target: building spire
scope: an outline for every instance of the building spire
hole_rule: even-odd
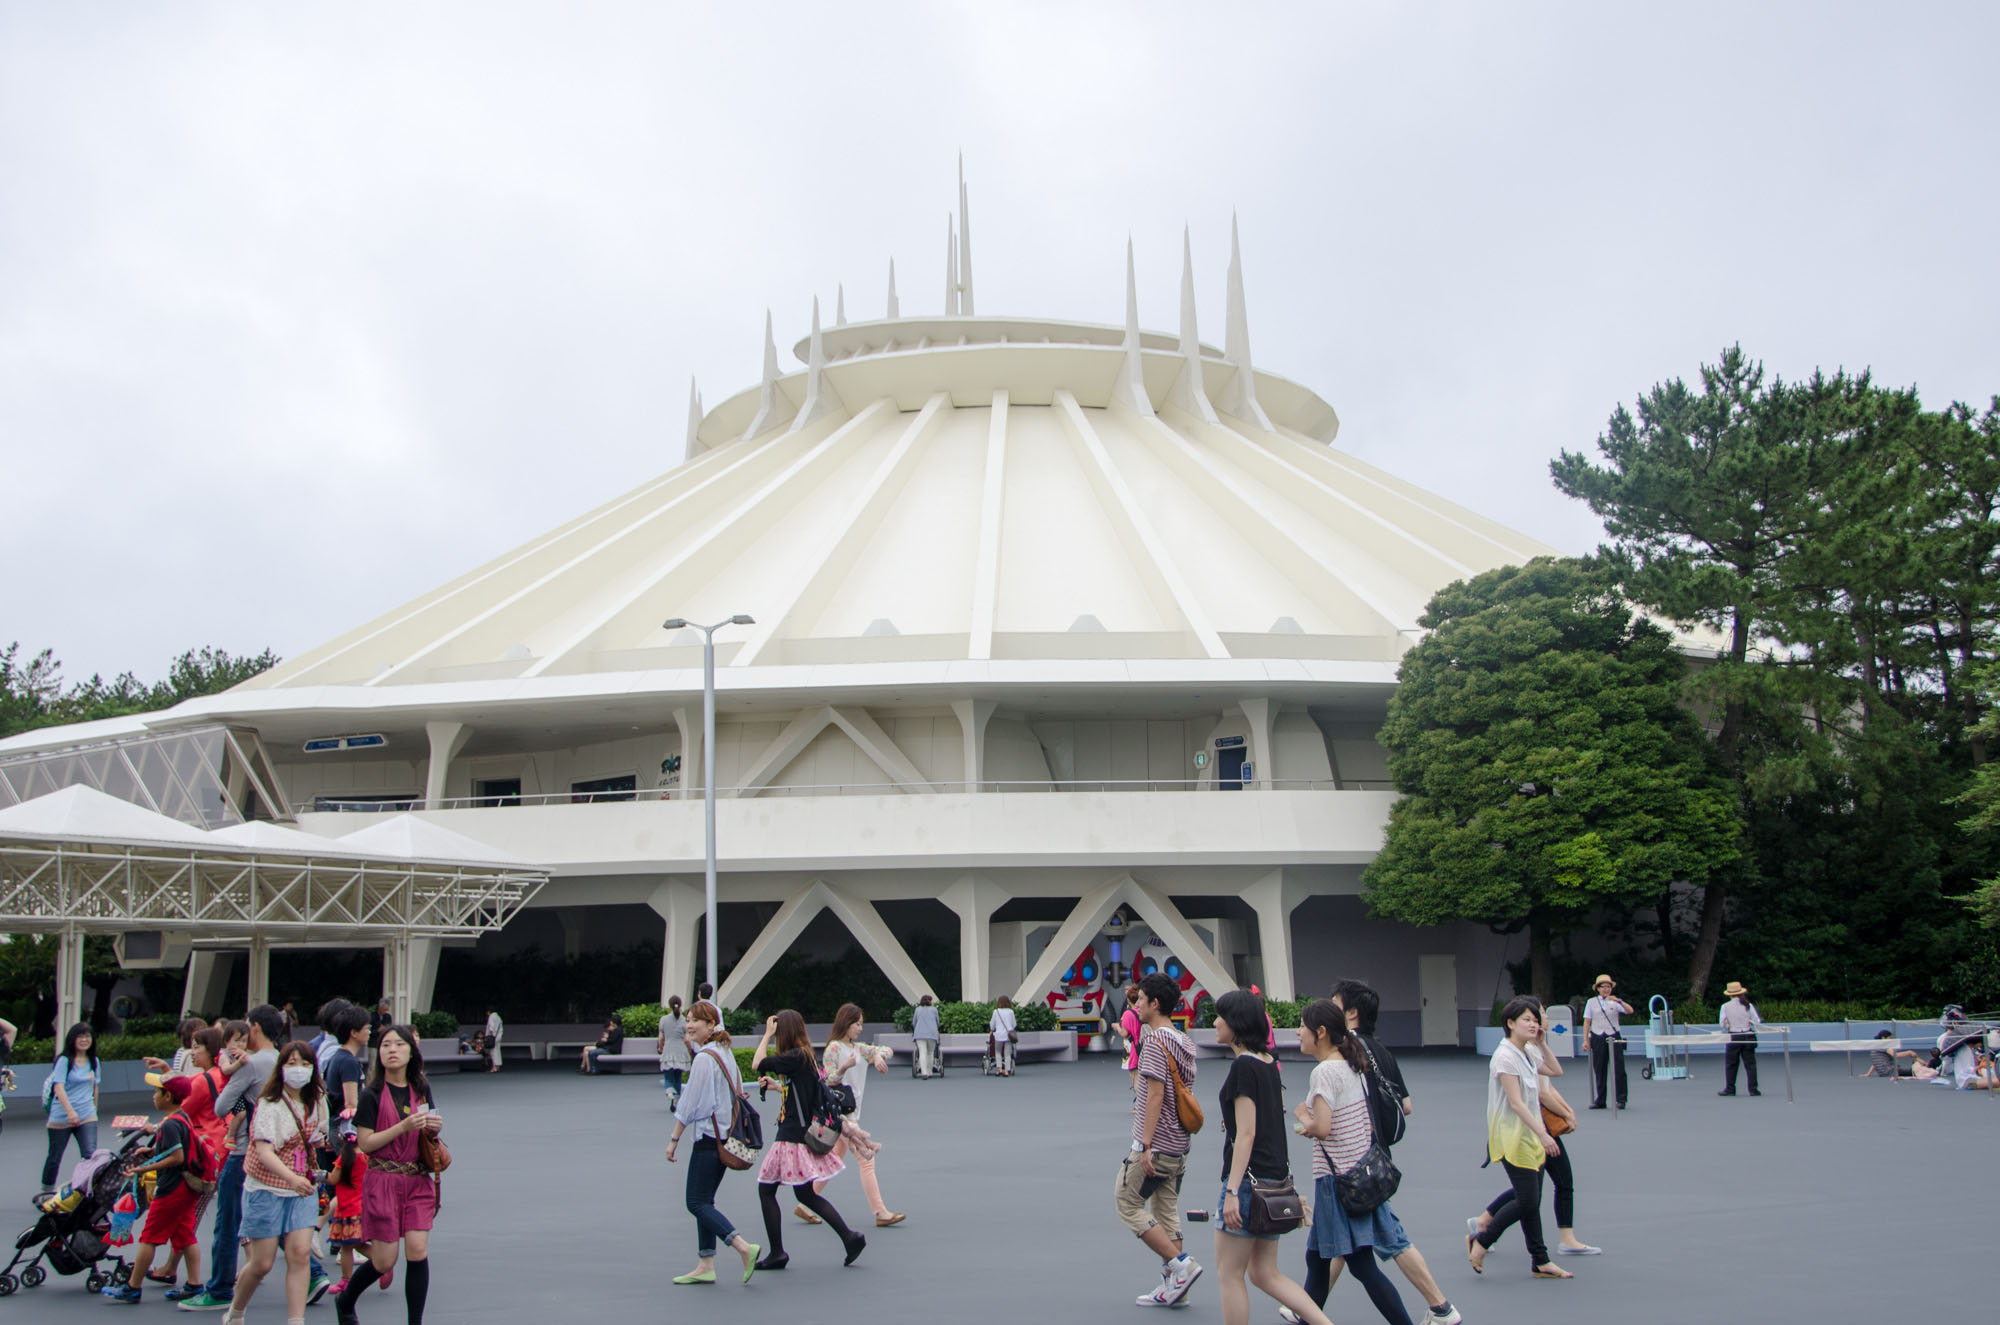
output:
[[[1228,270],[1225,357],[1235,370],[1218,403],[1223,411],[1266,432],[1276,431],[1257,400],[1251,359],[1237,222],[1232,213],[1231,257]]]
[[[1154,410],[1145,386],[1136,296],[1136,280],[1132,241],[1128,235],[1126,317],[1121,366],[1112,391],[1112,399],[1146,415],[1152,415]]]
[[[957,280],[961,313],[966,316],[974,316],[973,284],[968,195],[964,177],[962,151],[958,157],[958,190],[959,200],[958,223],[958,265]]]
[[[889,261],[889,267],[886,306],[885,318],[891,320],[900,319],[900,310],[895,281],[895,270],[893,257]]]
[[[1180,337],[1178,349],[1182,364],[1171,392],[1172,401],[1187,412],[1210,423],[1219,422],[1206,392],[1198,334],[1190,234],[1184,226],[1184,261],[1180,295]]]
[[[948,212],[947,223],[947,262],[945,296],[945,315],[950,318],[959,314],[958,296],[958,250],[954,219]]]
[[[693,458],[697,447],[697,433],[703,417],[703,413],[698,385],[695,378],[691,376],[690,383],[690,401],[683,461]]]
[[[796,432],[825,415],[844,410],[844,405],[834,388],[825,378],[826,364],[818,300],[816,295],[813,301],[812,323],[809,343],[806,394],[789,431]]]
[[[844,308],[844,284],[837,284],[836,313],[835,326],[846,326],[846,318]]]
[[[771,313],[767,308],[766,321],[763,372],[760,388],[758,410],[742,435],[744,441],[772,430],[786,422],[794,412],[793,407],[778,385],[779,379],[778,359],[773,334]]]

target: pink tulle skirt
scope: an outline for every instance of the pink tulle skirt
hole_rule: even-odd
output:
[[[815,1154],[801,1142],[776,1142],[768,1147],[759,1172],[758,1182],[796,1186],[830,1179],[845,1170],[845,1162],[835,1154]]]

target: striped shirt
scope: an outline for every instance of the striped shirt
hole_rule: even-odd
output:
[[[1372,1125],[1362,1079],[1343,1058],[1337,1056],[1317,1064],[1312,1072],[1307,1100],[1309,1106],[1315,1097],[1325,1099],[1332,1114],[1332,1129],[1328,1138],[1314,1141],[1313,1149],[1313,1174],[1316,1179],[1351,1169],[1366,1153],[1372,1141]]]
[[[1184,1086],[1192,1087],[1196,1068],[1194,1050],[1186,1035],[1169,1025],[1147,1028],[1141,1040],[1137,1067],[1142,1083],[1156,1080],[1163,1083],[1160,1115],[1151,1137],[1151,1149],[1162,1155],[1186,1155],[1191,1147],[1191,1139],[1180,1121],[1169,1064],[1169,1053]],[[1145,1124],[1145,1101],[1150,1092],[1148,1088],[1140,1091],[1135,1098],[1133,1114],[1133,1146],[1144,1149],[1149,1139],[1141,1134]]]

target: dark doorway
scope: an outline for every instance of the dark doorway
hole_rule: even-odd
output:
[[[1226,790],[1239,790],[1243,788],[1242,770],[1246,760],[1246,750],[1241,746],[1217,749],[1217,777],[1220,788]]]
[[[522,787],[521,778],[515,778],[474,780],[473,787],[476,807],[490,808],[519,803]]]

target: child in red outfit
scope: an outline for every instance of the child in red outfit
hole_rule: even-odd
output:
[[[169,1270],[176,1258],[187,1257],[189,1284],[167,1295],[170,1301],[190,1296],[200,1283],[197,1226],[201,1205],[200,1196],[185,1178],[188,1157],[195,1145],[195,1127],[184,1111],[176,1111],[155,1131],[150,1158],[131,1171],[135,1174],[151,1172],[155,1175],[155,1192],[137,1240],[138,1245],[128,1282],[107,1285],[103,1295],[125,1302],[139,1302],[142,1288],[160,1246],[170,1246]],[[154,1102],[156,1108],[180,1110],[190,1096],[191,1078],[148,1076],[155,1089]]]
[[[338,1292],[352,1275],[355,1249],[365,1250],[368,1244],[361,1231],[363,1184],[369,1158],[358,1150],[355,1127],[351,1120],[343,1118],[335,1124],[335,1136],[339,1146],[339,1155],[330,1174],[334,1196],[332,1216],[328,1231],[328,1246],[339,1250],[342,1273],[341,1281],[334,1291]]]

